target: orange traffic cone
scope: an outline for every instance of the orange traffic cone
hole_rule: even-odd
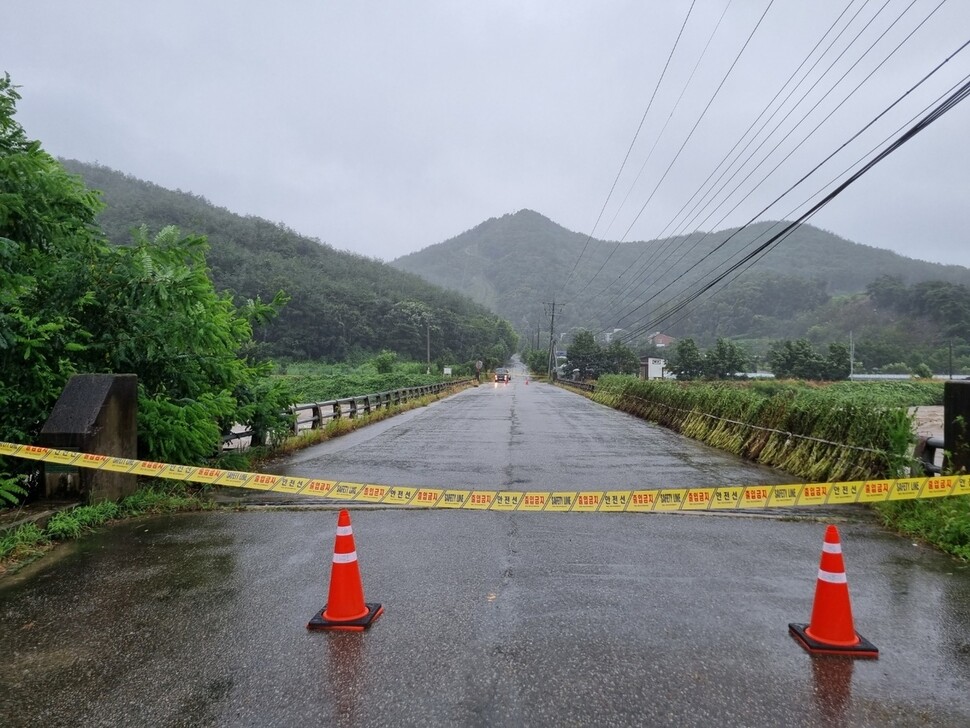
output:
[[[362,631],[383,613],[382,605],[365,603],[355,544],[348,510],[341,510],[339,516],[332,563],[328,602],[321,611],[314,615],[306,627],[310,630],[327,630]]]
[[[847,582],[838,530],[834,525],[829,525],[826,531],[818,574],[815,597],[810,624],[789,624],[790,632],[809,653],[816,654],[832,654],[863,658],[878,658],[878,649],[855,631],[854,627]]]

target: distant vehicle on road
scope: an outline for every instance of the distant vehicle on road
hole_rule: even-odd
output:
[[[511,378],[511,373],[509,369],[503,368],[496,368],[494,375],[494,382],[510,382]]]

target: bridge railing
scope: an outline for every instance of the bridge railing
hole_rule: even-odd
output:
[[[286,413],[293,417],[293,434],[298,435],[304,431],[321,429],[334,420],[345,418],[352,419],[413,400],[432,395],[471,382],[470,378],[433,384],[423,385],[337,399],[296,405],[289,408]],[[255,434],[252,429],[235,428],[232,432],[223,436],[223,449],[238,449],[247,446],[246,439],[251,440]]]

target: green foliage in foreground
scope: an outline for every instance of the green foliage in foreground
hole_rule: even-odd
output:
[[[208,244],[204,236],[183,236],[176,227],[165,227],[153,238],[142,227],[129,245],[111,247],[94,223],[103,205],[96,195],[40,147],[14,119],[19,94],[7,75],[0,77],[0,385],[0,440],[33,443],[70,376],[81,373],[134,373],[139,379],[139,457],[178,463],[198,463],[220,452],[223,434],[236,422],[272,435],[290,430],[283,412],[290,399],[285,390],[268,384],[267,367],[253,360],[253,327],[271,320],[285,302],[285,296],[271,294],[272,303],[264,304],[256,297],[237,306],[230,294],[215,291],[207,263]],[[0,501],[15,502],[25,494],[26,465],[8,460],[0,462]]]
[[[878,504],[877,509],[886,524],[904,533],[926,540],[947,552],[965,560],[970,560],[970,497],[962,496],[929,500],[901,501]]]
[[[0,536],[0,562],[10,560],[18,561],[41,553],[51,542],[75,539],[110,521],[135,516],[212,508],[212,504],[189,491],[183,483],[168,483],[144,488],[119,502],[107,501],[92,505],[80,506],[54,514],[43,530],[33,523],[25,524]]]

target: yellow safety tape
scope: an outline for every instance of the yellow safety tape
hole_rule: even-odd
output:
[[[72,466],[206,484],[321,497],[381,505],[474,510],[543,512],[643,512],[710,511],[867,503],[963,495],[970,495],[970,476],[944,476],[830,483],[771,485],[732,485],[715,487],[564,491],[525,491],[450,489],[353,483],[152,462],[18,444],[0,442],[0,456],[8,456]]]

